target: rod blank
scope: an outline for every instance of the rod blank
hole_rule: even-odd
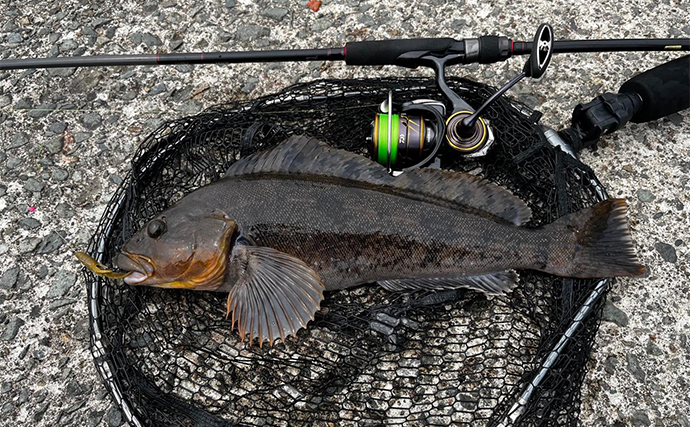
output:
[[[598,40],[556,40],[553,47],[554,53],[576,53],[599,52],[628,51],[686,51],[690,50],[690,39],[673,38],[669,39],[620,39]],[[514,41],[512,54],[517,55],[530,54],[532,49],[532,42],[524,42]]]
[[[275,62],[316,61],[331,60],[344,60],[344,49],[340,48],[330,49],[311,49],[260,51],[228,52],[211,52],[189,53],[126,55],[113,55],[19,59],[13,59],[0,61],[0,70],[39,68],[81,67],[108,66],[144,65],[189,64]]]

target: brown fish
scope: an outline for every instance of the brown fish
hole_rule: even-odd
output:
[[[513,269],[533,269],[557,275],[582,278],[639,275],[645,271],[635,255],[625,215],[627,208],[623,199],[610,199],[537,229],[521,227],[532,215],[527,205],[505,189],[471,175],[430,169],[411,170],[398,177],[389,176],[382,166],[359,155],[331,148],[317,140],[294,136],[276,148],[234,162],[224,178],[191,193],[153,219],[127,242],[114,262],[119,268],[132,272],[125,280],[127,284],[228,292],[227,310],[238,325],[240,336],[270,341],[293,335],[315,317],[325,290],[335,290],[375,282],[389,290],[470,288],[494,295],[510,291],[518,281]]]

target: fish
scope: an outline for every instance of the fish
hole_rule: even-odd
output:
[[[636,256],[626,216],[627,206],[624,199],[609,199],[538,228],[524,226],[532,216],[528,205],[503,187],[469,174],[422,167],[393,177],[379,164],[361,155],[330,147],[317,139],[295,135],[274,148],[245,157],[232,164],[221,179],[193,191],[150,220],[124,244],[113,263],[127,274],[123,280],[127,285],[227,292],[226,313],[242,340],[273,343],[293,336],[315,318],[326,292],[374,283],[389,291],[398,291],[471,289],[495,296],[511,292],[519,282],[516,270],[535,270],[566,277],[589,278],[642,275],[645,269]]]

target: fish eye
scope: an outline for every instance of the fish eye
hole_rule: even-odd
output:
[[[147,228],[147,232],[148,236],[155,239],[159,237],[166,232],[166,224],[164,220],[160,219],[154,219],[148,224]]]

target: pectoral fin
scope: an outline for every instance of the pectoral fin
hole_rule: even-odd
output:
[[[473,275],[454,277],[403,279],[379,281],[378,284],[387,290],[392,291],[415,290],[445,290],[465,288],[480,291],[489,294],[503,294],[511,291],[517,283],[518,277],[514,271],[503,271],[481,275]]]
[[[319,309],[323,296],[324,287],[318,274],[301,260],[285,253],[266,247],[238,245],[233,249],[233,257],[239,264],[239,279],[228,295],[226,316],[232,311],[232,324],[237,323],[240,336],[243,340],[247,334],[251,342],[254,338],[258,338],[260,347],[266,339],[271,344],[278,338],[284,340],[286,336],[294,335],[311,320]]]

